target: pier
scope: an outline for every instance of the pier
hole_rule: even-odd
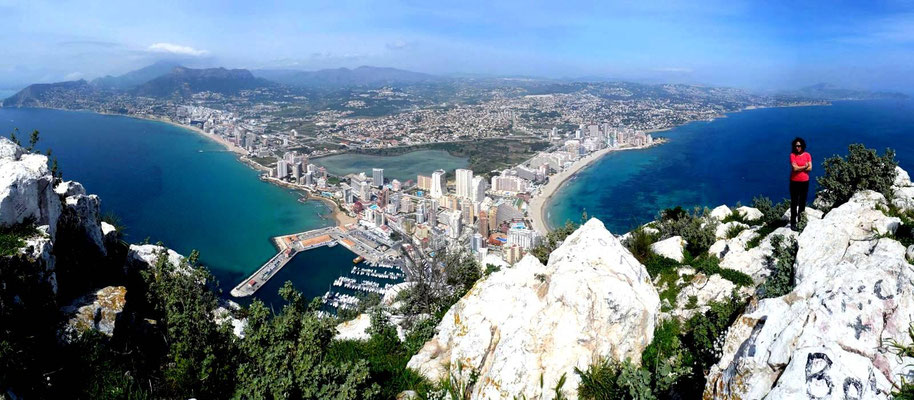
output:
[[[389,265],[393,270],[378,277],[396,277],[403,260],[393,260],[377,249],[383,245],[374,241],[353,225],[345,227],[335,226],[287,235],[274,237],[272,241],[279,252],[271,258],[251,275],[232,289],[230,293],[235,297],[246,297],[254,294],[273,277],[291,260],[299,253],[319,247],[341,245],[362,258],[369,264],[380,265]],[[353,268],[361,275],[376,275],[368,271]],[[379,288],[366,288],[373,292]]]

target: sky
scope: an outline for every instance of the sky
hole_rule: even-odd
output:
[[[321,69],[367,65],[393,67],[435,74],[463,74],[526,76],[552,78],[601,78],[651,82],[675,82],[739,87],[757,91],[782,90],[824,82],[855,89],[896,90],[914,94],[914,0],[884,1],[664,1],[456,1],[250,1],[86,1],[0,0],[0,89],[18,89],[30,83],[93,78],[110,74],[118,75],[162,59],[175,60],[192,67]]]

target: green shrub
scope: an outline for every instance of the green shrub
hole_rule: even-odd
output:
[[[759,291],[761,299],[777,297],[784,295],[792,291],[795,286],[795,281],[794,279],[796,255],[798,250],[798,242],[792,237],[786,239],[781,235],[774,235],[771,240],[773,251],[771,255],[766,256],[765,261],[772,273],[760,287]]]
[[[645,230],[644,227],[638,227],[629,234],[624,243],[623,243],[636,259],[644,265],[653,255],[650,246],[655,242],[656,238]]]
[[[726,232],[726,238],[728,239],[732,239],[736,237],[743,231],[747,229],[747,226],[738,224],[734,224],[729,227]]]
[[[782,220],[784,215],[789,209],[790,205],[790,201],[787,199],[782,200],[779,204],[774,204],[769,198],[762,196],[754,197],[752,206],[760,211],[762,215],[758,222],[764,225],[770,225]]]
[[[565,225],[549,232],[544,238],[541,244],[530,251],[544,266],[548,261],[549,255],[570,235],[579,227],[570,221],[566,221]]]
[[[721,302],[710,302],[708,311],[702,315],[693,316],[686,324],[688,333],[687,338],[688,344],[696,358],[697,364],[703,374],[715,363],[719,360],[725,333],[746,306],[734,293],[729,299]]]
[[[914,400],[914,382],[908,381],[904,375],[900,375],[899,382],[893,384],[893,388],[892,395],[894,399],[905,400]],[[901,342],[894,340],[889,340],[885,343],[898,358],[900,362],[907,358],[909,359],[914,358],[914,344],[909,345],[905,345]],[[914,342],[914,325],[910,325],[908,330],[909,342]],[[907,365],[908,368],[914,365]]]
[[[21,248],[25,246],[25,239],[38,234],[38,231],[32,221],[27,221],[8,227],[0,228],[0,256],[11,256],[17,254]]]
[[[816,197],[825,204],[827,209],[836,207],[846,202],[857,192],[863,190],[872,190],[883,194],[887,197],[891,196],[891,187],[896,175],[895,169],[897,162],[894,158],[894,151],[888,148],[881,157],[874,149],[869,149],[861,144],[851,144],[848,149],[847,159],[837,156],[829,157],[823,162],[824,174],[817,179],[818,187]]]
[[[651,391],[651,375],[647,370],[637,367],[628,360],[621,362],[605,359],[596,361],[583,371],[575,367],[575,373],[579,375],[581,381],[578,388],[578,394],[581,399],[595,400],[655,399]]]
[[[720,267],[720,261],[716,256],[705,254],[691,261],[690,264],[697,272],[701,272],[708,276],[716,274],[720,275],[721,277],[741,286],[751,286],[753,282],[752,278],[748,275],[739,271],[727,268]]]
[[[675,236],[680,236],[687,242],[686,250],[693,254],[701,254],[707,251],[716,240],[715,231],[718,224],[716,220],[707,217],[709,210],[705,209],[695,208],[691,214],[680,207],[663,210],[660,214],[659,232],[661,240]]]

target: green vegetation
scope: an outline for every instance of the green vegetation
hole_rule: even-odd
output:
[[[566,221],[564,226],[551,230],[543,239],[540,245],[530,250],[530,254],[534,255],[544,266],[548,261],[549,255],[570,235],[579,227],[570,221]]]
[[[762,225],[756,232],[755,236],[747,242],[746,248],[751,249],[756,247],[760,244],[762,240],[777,229],[786,226],[788,222],[783,219],[783,215],[787,212],[790,206],[789,200],[784,200],[779,203],[774,205],[770,199],[766,197],[754,197],[752,207],[756,208],[763,214],[758,222]]]
[[[686,250],[692,254],[702,254],[707,252],[710,247],[716,240],[715,231],[718,224],[716,220],[708,217],[709,209],[704,209],[696,208],[690,213],[682,208],[678,207],[663,210],[659,216],[659,224],[660,240],[665,239],[675,236],[680,236],[687,242]]]
[[[727,239],[732,239],[737,237],[742,232],[749,228],[745,225],[735,224],[730,226],[727,230],[725,234]]]
[[[771,240],[773,251],[771,255],[766,256],[766,263],[772,271],[770,276],[766,280],[759,288],[760,299],[778,297],[786,294],[792,291],[796,284],[794,278],[796,256],[798,249],[798,243],[793,237],[786,239],[781,235],[774,235]]]
[[[914,358],[914,325],[910,325],[908,330],[909,342],[910,344],[906,345],[899,341],[891,340],[885,343],[894,354],[898,357],[899,361],[903,361],[905,357],[909,359]],[[893,390],[892,395],[894,399],[901,400],[914,400],[914,382],[908,381],[904,375],[900,375],[897,383],[893,381]]]
[[[712,365],[719,359],[721,346],[727,329],[744,309],[744,304],[734,296],[723,302],[711,302],[709,311],[694,316],[683,324],[674,319],[665,321],[655,328],[653,341],[642,351],[640,367],[629,360],[620,362],[609,360],[597,360],[585,370],[575,369],[582,381],[578,389],[581,399],[637,399],[700,398],[705,385],[705,376]]]
[[[653,253],[649,247],[655,242],[657,238],[651,234],[643,227],[639,227],[632,231],[624,243],[623,243],[638,261],[645,265],[648,265],[648,260],[653,257]]]
[[[914,245],[914,209],[905,210],[903,211],[891,204],[887,207],[882,208],[883,213],[891,217],[897,217],[901,220],[901,224],[893,234],[887,235],[890,237],[898,241],[906,247]]]
[[[825,212],[846,202],[857,192],[863,190],[872,190],[884,194],[888,199],[891,195],[891,187],[896,175],[895,169],[897,162],[894,158],[894,151],[887,148],[882,156],[878,155],[876,150],[867,148],[861,144],[851,144],[848,149],[848,154],[846,159],[840,156],[834,156],[826,159],[823,163],[824,175],[818,178],[817,182],[819,186],[816,195],[826,206]]]
[[[26,245],[25,239],[36,235],[40,232],[36,228],[34,222],[30,221],[25,221],[7,228],[0,227],[0,256],[12,256],[18,253],[19,250]]]

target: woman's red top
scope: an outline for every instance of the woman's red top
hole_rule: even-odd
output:
[[[805,152],[798,155],[792,152],[790,154],[790,159],[791,163],[801,167],[811,162],[811,157],[809,153]],[[794,171],[791,169],[790,181],[804,182],[809,181],[809,177],[808,172],[804,171]]]

